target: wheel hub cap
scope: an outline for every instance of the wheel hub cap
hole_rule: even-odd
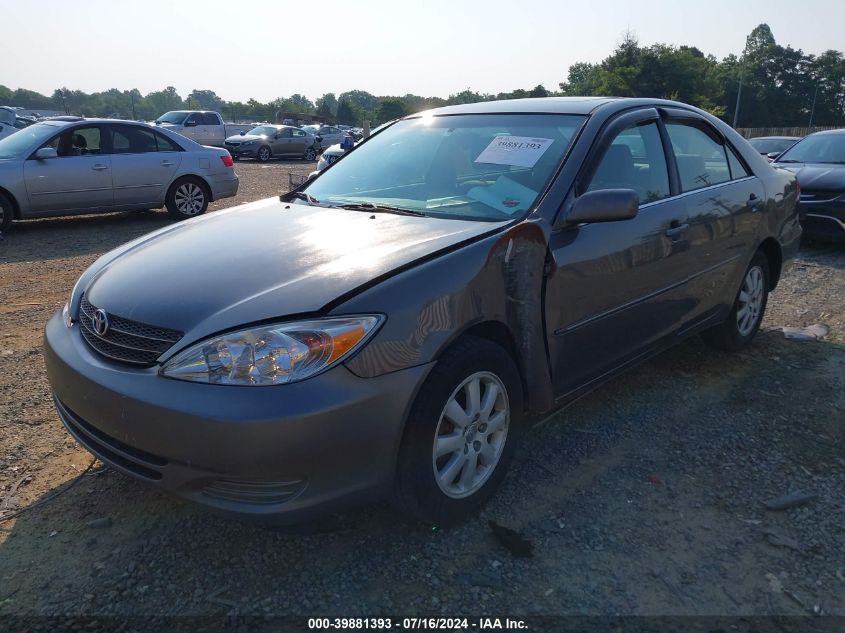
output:
[[[453,392],[442,412],[434,437],[432,465],[436,482],[441,490],[449,497],[458,498],[470,496],[482,487],[493,473],[504,449],[509,423],[509,404],[506,390],[502,382],[496,375],[489,372],[477,372],[464,380]]]
[[[758,266],[751,267],[745,277],[738,298],[736,318],[738,331],[741,336],[748,336],[757,324],[761,316],[764,293],[764,277],[762,269]]]

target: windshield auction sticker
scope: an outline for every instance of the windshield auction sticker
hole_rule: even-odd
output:
[[[506,136],[496,136],[475,160],[476,163],[485,163],[532,168],[539,159],[555,139],[538,138],[515,136]]]

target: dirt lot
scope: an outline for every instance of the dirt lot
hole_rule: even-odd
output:
[[[694,339],[614,381],[529,432],[504,487],[480,516],[455,530],[434,530],[410,524],[384,504],[347,513],[306,533],[273,532],[220,517],[147,488],[111,470],[94,468],[65,494],[0,525],[0,614],[418,614],[768,614],[845,613],[845,264],[845,249],[810,245],[772,296],[762,332],[750,350],[738,355],[718,354]],[[44,373],[40,339],[44,322],[66,299],[77,276],[104,251],[169,222],[163,211],[29,222],[15,226],[0,245],[0,504],[22,507],[52,495],[86,468],[92,459],[69,438],[57,419]],[[220,208],[278,194],[287,188],[287,173],[306,173],[313,165],[293,162],[267,165],[240,163],[241,195],[212,206]],[[516,559],[490,536],[489,519],[516,529],[534,544],[534,558]],[[802,343],[785,339],[778,326],[803,326],[826,323],[832,330],[824,340]],[[782,511],[767,510],[762,502],[799,489],[816,495],[808,504]]]

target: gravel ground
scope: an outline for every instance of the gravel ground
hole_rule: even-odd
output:
[[[808,245],[770,300],[763,330],[751,348],[738,356],[715,352],[694,339],[639,367],[533,428],[527,435],[505,485],[481,515],[455,530],[433,530],[409,523],[385,505],[363,508],[296,531],[273,531],[242,524],[169,497],[110,470],[94,469],[62,496],[0,525],[0,614],[234,614],[369,615],[383,613],[463,615],[597,614],[718,615],[845,613],[845,248]],[[78,274],[104,251],[169,222],[163,211],[19,223],[0,243],[0,504],[21,507],[45,498],[82,472],[92,459],[61,429],[43,371],[40,336],[44,322],[65,300]],[[288,173],[308,173],[312,163],[237,164],[242,193],[213,205],[215,209],[275,195],[287,189]],[[490,535],[489,519],[519,531],[534,546],[534,558],[516,559]],[[823,340],[803,343],[785,339],[778,327],[826,323],[832,330]],[[808,504],[781,511],[767,510],[762,502],[798,490],[816,495]]]

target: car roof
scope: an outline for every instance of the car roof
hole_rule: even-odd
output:
[[[538,113],[561,114],[580,114],[585,115],[606,104],[622,101],[642,101],[644,105],[651,102],[656,102],[661,100],[622,99],[617,97],[544,97],[534,98],[499,100],[446,106],[429,110],[424,114],[441,115],[481,113],[481,114],[496,113]]]
[[[845,135],[845,128],[841,128],[843,129],[827,130],[819,131],[812,134],[812,136],[825,135]]]
[[[793,136],[763,136],[759,137],[753,137],[749,139],[749,141],[754,140],[799,140],[803,137]]]

